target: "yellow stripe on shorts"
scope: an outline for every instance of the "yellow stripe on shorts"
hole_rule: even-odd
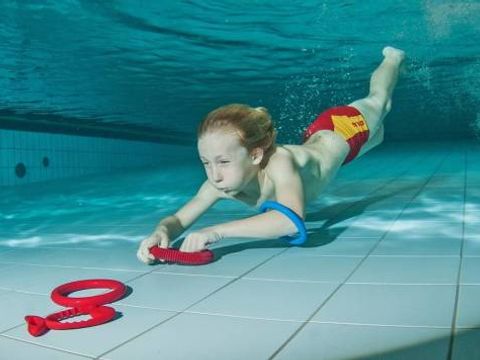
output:
[[[334,131],[341,133],[347,140],[358,133],[365,131],[369,131],[367,125],[362,115],[352,116],[346,116],[330,115],[334,126]]]

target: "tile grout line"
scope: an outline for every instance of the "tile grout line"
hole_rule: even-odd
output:
[[[433,326],[425,325],[400,325],[384,324],[362,323],[345,322],[337,321],[317,321],[313,320],[315,321],[310,321],[310,323],[319,324],[324,324],[343,325],[363,327],[375,327],[380,328],[384,327],[389,328],[400,328],[415,329],[419,328],[426,329],[444,329],[446,330],[450,328],[449,326],[439,326],[431,325]]]
[[[192,307],[211,296],[228,286],[244,277],[244,276],[253,271],[257,268],[261,266],[275,257],[285,252],[289,248],[285,248],[285,249],[269,257],[258,264],[237,277],[234,278],[222,286],[216,289],[188,306],[182,310],[165,319],[158,323],[132,337],[113,347],[103,353],[99,355],[95,358],[96,360],[115,350],[136,339],[157,327],[169,321],[174,318],[183,314],[190,314],[186,311]]]
[[[453,312],[449,342],[447,356],[447,360],[452,360],[453,354],[453,350],[456,336],[455,335],[457,319],[459,297],[460,289],[460,285],[462,277],[463,256],[463,252],[465,240],[465,220],[466,198],[467,173],[468,169],[468,150],[464,145],[464,193],[463,191],[464,199],[463,213],[462,232],[462,240],[460,250],[460,258],[457,275],[457,279]]]
[[[61,353],[74,355],[82,357],[89,359],[94,360],[94,357],[79,353],[59,348],[53,346],[49,346],[39,343],[33,342],[23,339],[18,338],[3,334],[0,334],[0,338],[5,338],[22,343],[26,343],[31,345],[50,350],[55,351],[57,351]]]
[[[387,230],[383,235],[364,257],[350,273],[339,286],[332,291],[332,292],[319,306],[303,323],[299,328],[292,333],[289,337],[269,358],[269,360],[274,359],[303,329],[310,321],[324,306],[340,289],[348,280],[368,257],[378,246],[386,235],[388,234],[389,230]],[[400,217],[403,212],[413,200],[421,191],[428,183],[438,171],[442,164],[443,164],[447,157],[445,156],[439,163],[428,179],[415,194],[411,199],[402,209],[402,210],[395,219],[394,223]],[[411,167],[400,174],[394,179],[386,184],[390,183],[400,178],[400,176],[408,172]],[[370,194],[375,193],[378,189]],[[418,163],[422,161],[418,161]],[[389,227],[393,226],[393,224]]]
[[[0,261],[0,264],[5,264],[15,266],[20,265],[24,265],[45,268],[56,268],[65,269],[88,270],[99,270],[117,272],[130,272],[135,273],[142,274],[146,271],[131,269],[106,267],[100,268],[102,267],[79,266],[66,265],[44,264],[40,263],[22,262],[10,262]]]
[[[450,329],[450,326],[428,325],[405,325],[389,324],[367,323],[352,322],[340,321],[330,321],[312,320],[308,323],[321,324],[350,325],[352,326],[377,327],[400,328],[406,328],[413,329],[417,328],[434,329]],[[274,322],[293,323],[303,323],[305,320],[285,319],[269,318],[253,316],[233,315],[227,314],[206,312],[196,311],[188,311],[187,314],[205,315],[206,316],[221,317],[236,318],[240,319],[257,320],[261,320]],[[474,330],[478,328],[473,327]]]

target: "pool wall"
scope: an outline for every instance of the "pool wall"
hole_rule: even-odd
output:
[[[192,158],[193,147],[189,146],[175,145],[97,137],[77,136],[72,135],[0,129],[0,186],[12,186],[57,179],[75,177],[93,174],[111,173],[133,168],[156,166],[173,161],[181,161]]]

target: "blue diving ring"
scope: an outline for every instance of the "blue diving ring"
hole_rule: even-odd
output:
[[[282,237],[282,239],[293,239],[288,242],[292,245],[301,245],[306,241],[307,237],[307,231],[304,223],[300,216],[293,211],[289,208],[275,201],[269,201],[271,200],[263,202],[259,209],[262,212],[268,211],[266,210],[271,209],[277,210],[282,213],[286,216],[294,223],[298,230],[299,235],[295,237],[289,236]]]

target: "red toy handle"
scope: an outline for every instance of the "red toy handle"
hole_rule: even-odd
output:
[[[38,316],[30,315],[25,317],[28,327],[29,333],[34,336],[39,336],[51,329],[61,330],[83,328],[102,324],[109,321],[115,317],[115,310],[111,307],[101,305],[115,301],[123,297],[126,291],[126,286],[122,283],[118,281],[107,279],[92,279],[71,282],[59,286],[52,291],[51,296],[52,300],[59,305],[70,306],[71,308],[51,314],[44,318]],[[113,290],[111,292],[94,296],[84,297],[67,297],[71,293],[77,291],[97,288],[108,288]],[[91,319],[72,322],[60,322],[62,320],[81,315],[87,315],[91,315]]]
[[[49,329],[63,330],[87,327],[99,325],[109,321],[114,317],[116,312],[112,307],[106,306],[99,306],[89,310],[74,308],[48,315],[45,319],[46,324]],[[61,322],[59,321],[80,315],[87,315],[91,315],[91,319],[72,322]]]
[[[170,262],[174,262],[179,264],[192,265],[201,265],[209,263],[213,261],[214,255],[212,251],[208,250],[204,250],[197,252],[183,252],[176,249],[167,248],[162,248],[155,246],[149,249],[151,254],[157,259],[161,259]]]

